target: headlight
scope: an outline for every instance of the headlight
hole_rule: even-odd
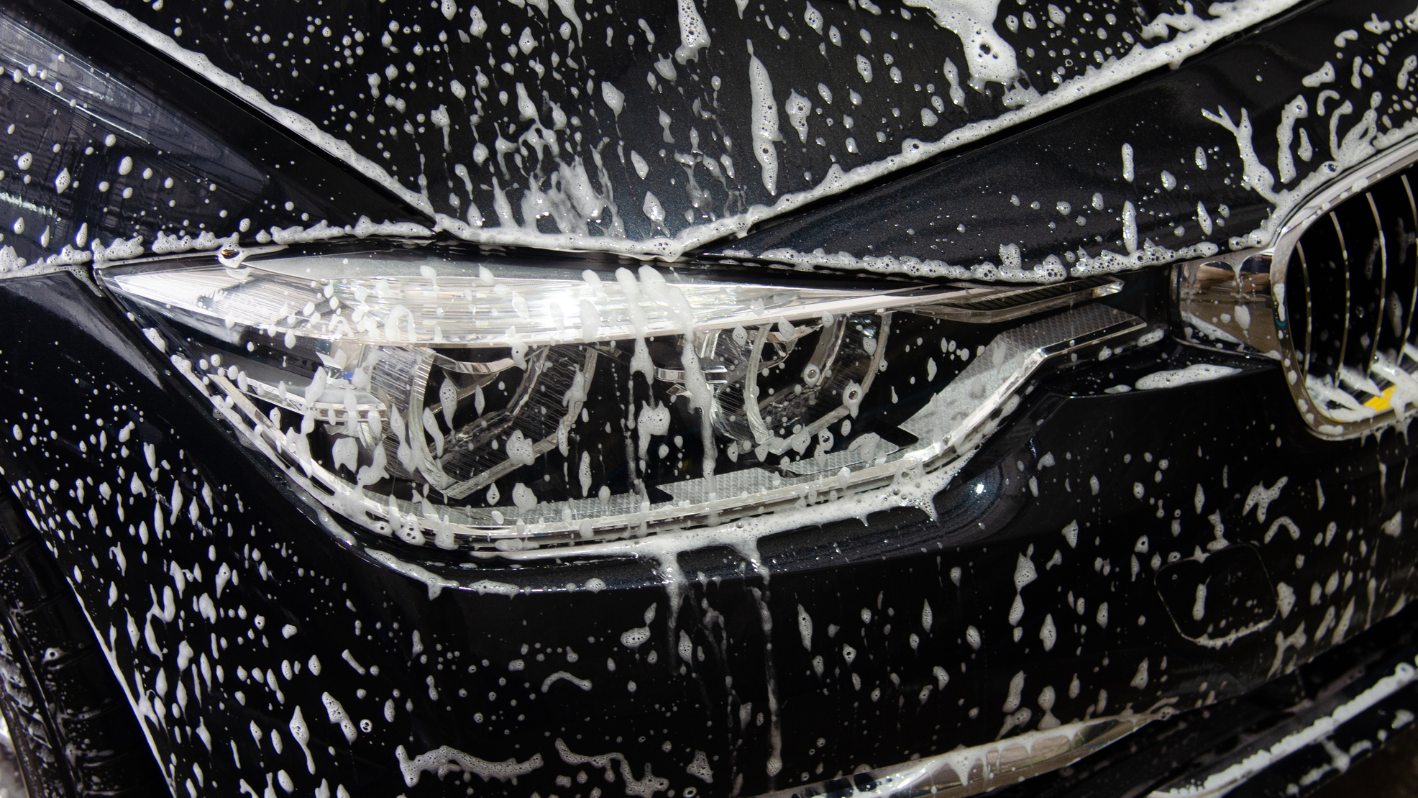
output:
[[[304,255],[283,250],[222,252],[217,258],[159,261],[100,270],[100,280],[123,300],[148,336],[217,407],[221,416],[321,503],[376,533],[446,547],[495,544],[501,548],[707,524],[882,488],[960,458],[1014,408],[1032,376],[1049,361],[1092,357],[1161,338],[1161,328],[1095,300],[1121,289],[1119,279],[1099,278],[1038,288],[923,285],[781,275],[707,268],[576,268],[544,262],[529,266],[424,248]]]

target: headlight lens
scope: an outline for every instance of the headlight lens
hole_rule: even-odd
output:
[[[521,546],[717,523],[735,517],[824,502],[936,468],[968,452],[1017,403],[1031,376],[1050,360],[1074,360],[1160,339],[1161,328],[1092,299],[1119,291],[1122,282],[1107,277],[1040,288],[917,285],[754,277],[696,268],[666,271],[650,267],[581,270],[398,249],[307,256],[279,250],[223,252],[217,259],[154,262],[101,270],[101,281],[123,300],[145,331],[237,430],[319,501],[371,530],[416,544]]]

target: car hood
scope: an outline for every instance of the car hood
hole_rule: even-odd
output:
[[[472,4],[464,0],[406,4],[362,2],[333,15],[316,6],[268,0],[220,4],[183,0],[150,3],[77,0],[81,5],[165,53],[382,187],[430,227],[478,243],[675,258],[753,226],[1038,117],[1153,69],[1176,62],[1292,6],[1292,0],[1239,0],[1196,11],[1190,2],[1142,1],[1110,8],[1026,1],[1006,5],[990,0],[726,2],[625,0],[613,6],[566,0]]]

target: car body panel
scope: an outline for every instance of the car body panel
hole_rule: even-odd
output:
[[[1269,244],[1296,206],[1339,172],[1410,138],[1417,128],[1410,60],[1417,48],[1407,6],[1395,4],[1315,5],[1169,72],[1148,77],[1074,111],[791,218],[715,248],[715,254],[807,265],[980,279],[1042,279],[1064,272],[1075,277]]]
[[[1093,716],[1189,709],[1253,689],[1398,610],[1412,590],[1415,539],[1403,464],[1410,446],[1402,436],[1322,443],[1304,432],[1272,364],[1228,357],[1235,375],[1171,390],[1103,394],[1099,376],[1066,378],[1040,390],[937,499],[935,520],[910,510],[764,538],[751,547],[705,547],[678,555],[679,581],[654,558],[584,558],[573,553],[526,563],[450,561],[351,532],[288,494],[180,388],[179,378],[85,285],[63,274],[0,283],[5,317],[19,320],[3,356],[4,474],[46,534],[132,695],[175,789],[204,778],[213,791],[288,776],[298,787],[441,794],[438,766],[489,775],[491,788],[515,794],[558,791],[556,777],[606,779],[636,790],[696,787],[701,794],[757,794]],[[1225,594],[1167,600],[1165,578],[1179,568],[1216,567],[1220,578],[1239,561],[1261,587],[1262,616]],[[1120,359],[1104,379],[1126,382],[1197,358],[1187,348]],[[1206,625],[1198,638],[1187,617],[1199,605]]]
[[[403,132],[418,146],[390,151],[404,194],[262,124],[258,114],[114,34],[92,61],[65,50],[90,96],[71,105],[24,69],[3,90],[28,167],[0,175],[11,206],[8,271],[0,276],[0,473],[46,536],[127,690],[175,794],[311,790],[441,796],[456,779],[502,794],[752,795],[807,785],[1084,719],[1158,716],[1217,705],[1257,690],[1403,609],[1418,556],[1405,427],[1356,440],[1320,441],[1306,430],[1275,362],[1166,344],[1040,380],[1002,430],[969,457],[926,511],[902,509],[773,535],[677,546],[671,534],[608,555],[570,548],[499,560],[415,549],[353,529],[300,495],[213,419],[212,408],[88,278],[87,262],[151,251],[160,231],[171,250],[214,248],[232,233],[295,242],[373,232],[421,236],[440,224],[415,197],[413,163],[447,171],[480,128]],[[1202,243],[1195,202],[1228,204],[1209,240],[1263,230],[1284,210],[1254,165],[1276,163],[1285,105],[1304,95],[1314,149],[1333,136],[1340,162],[1402,138],[1407,94],[1408,11],[1388,3],[1327,3],[1070,113],[822,205],[714,251],[714,257],[795,262],[784,250],[850,254],[840,265],[912,272],[911,258],[980,265],[1013,242],[1025,253],[1019,275],[975,268],[945,274],[989,279],[1062,276],[1032,265],[1080,249],[1128,250],[1119,200],[1134,203],[1139,255],[1165,262]],[[667,146],[653,174],[666,223],[693,209],[658,123],[625,83],[622,116],[596,109],[606,164],[617,123],[631,149]],[[711,194],[703,222],[741,224],[738,210],[812,187],[789,173],[820,170],[819,161],[792,161],[797,130],[780,125],[783,182],[769,193],[756,160]],[[705,242],[690,219],[657,244],[630,155],[599,184],[636,197],[617,243],[577,238],[576,246],[672,255]],[[6,13],[65,47],[109,29],[71,13],[12,3]],[[238,41],[211,51],[315,109],[321,83],[296,76],[288,86],[256,68],[265,54]],[[220,41],[226,24],[171,1],[164,11],[133,7],[156,25],[179,13],[188,40]],[[1147,376],[1197,363],[1221,364],[1224,377],[1165,389],[1117,391]],[[1106,191],[1102,215],[1082,226],[1019,193],[1021,185],[1075,205]],[[1158,268],[1134,275],[1120,300],[1166,304],[1170,275]],[[795,37],[756,51],[772,75],[800,74]],[[648,73],[652,50],[595,49],[625,74]],[[898,234],[966,211],[985,220],[965,233]],[[711,79],[716,50],[674,65],[679,85]],[[552,36],[560,4],[480,12],[522,16]],[[1354,73],[1310,88],[1305,78],[1340,51]],[[750,91],[724,96],[721,124],[743,126]],[[678,23],[665,7],[645,23],[665,49]],[[1251,121],[1250,140],[1201,115],[1211,109]],[[206,190],[167,202],[166,173]],[[906,122],[860,162],[900,150]],[[880,44],[893,28],[867,10],[864,26]],[[1120,180],[1121,143],[1133,143],[1133,181]],[[972,119],[1000,113],[964,88]],[[565,244],[517,228],[515,243]],[[444,5],[408,11],[441,26]],[[81,224],[101,247],[76,254]],[[87,189],[108,180],[107,200]],[[597,45],[587,26],[577,46]]]
[[[1324,163],[1348,166],[1407,137],[1414,125],[1405,53],[1413,47],[1403,7],[1377,1],[1353,8],[1319,5],[1167,73],[1152,76],[1075,111],[954,156],[945,156],[839,200],[818,203],[742,238],[709,246],[715,257],[981,280],[1044,280],[1170,261],[1272,236],[1286,212],[1329,176]],[[75,118],[60,153],[39,145],[54,138],[52,127],[22,129],[15,156],[30,153],[34,166],[8,171],[0,181],[21,202],[9,224],[25,224],[9,241],[9,265],[78,262],[91,255],[77,240],[159,253],[214,246],[230,237],[285,242],[384,232],[426,236],[438,223],[373,182],[342,174],[303,146],[265,128],[256,114],[110,32],[63,9],[42,19],[32,9],[16,23],[53,27],[51,49],[68,39],[107,35],[115,45],[87,62],[69,46],[63,74],[81,104],[56,109]],[[27,78],[9,89],[30,98],[12,107],[15,119],[55,103],[51,84]],[[107,186],[100,202],[92,191],[55,191],[59,175]],[[163,181],[192,189],[181,214],[168,205]],[[216,165],[257,145],[271,164]],[[23,74],[27,63],[45,63],[19,53],[10,68]],[[267,197],[239,184],[271,181]],[[1349,63],[1358,78],[1334,73],[1336,63]],[[1333,28],[1355,31],[1336,45]],[[459,163],[451,151],[428,162]],[[137,168],[120,175],[124,156]],[[222,131],[204,120],[225,119]],[[151,167],[156,179],[139,179]]]
[[[0,32],[7,46],[0,54],[8,78],[2,96],[10,160],[0,176],[0,189],[8,199],[0,274],[68,267],[149,252],[159,254],[215,248],[219,241],[247,229],[306,230],[314,217],[342,232],[366,217],[366,224],[404,221],[413,215],[338,167],[311,156],[309,150],[213,90],[66,5],[12,3],[0,11]],[[98,52],[86,52],[82,42],[106,42]]]
[[[621,4],[613,10],[573,3],[354,5],[342,14],[308,13],[279,2],[215,5],[177,0],[160,5],[85,0],[82,5],[252,105],[422,212],[425,223],[470,241],[670,257],[1031,119],[1183,58],[1290,7],[1286,0],[1244,0],[1196,11],[1191,4],[1140,3],[1094,13],[1041,2],[1002,11],[994,4],[773,3],[701,10],[694,2]]]

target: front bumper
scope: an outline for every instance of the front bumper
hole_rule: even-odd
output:
[[[1400,434],[1326,443],[1305,432],[1273,363],[1165,346],[1043,384],[936,500],[936,518],[907,509],[764,538],[752,546],[707,546],[666,556],[465,561],[364,539],[290,494],[218,427],[108,304],[67,273],[0,283],[0,310],[13,330],[0,356],[0,461],[7,481],[44,531],[130,693],[175,791],[222,795],[289,783],[299,791],[343,788],[351,794],[445,795],[456,784],[511,795],[752,795],[790,789],[1079,721],[1161,715],[1218,705],[1254,690],[1400,610],[1411,590],[1418,547],[1405,477],[1411,444]],[[1160,369],[1225,358],[1240,374],[1175,389],[1111,394],[1103,390]],[[1200,602],[1193,585],[1211,583]]]

